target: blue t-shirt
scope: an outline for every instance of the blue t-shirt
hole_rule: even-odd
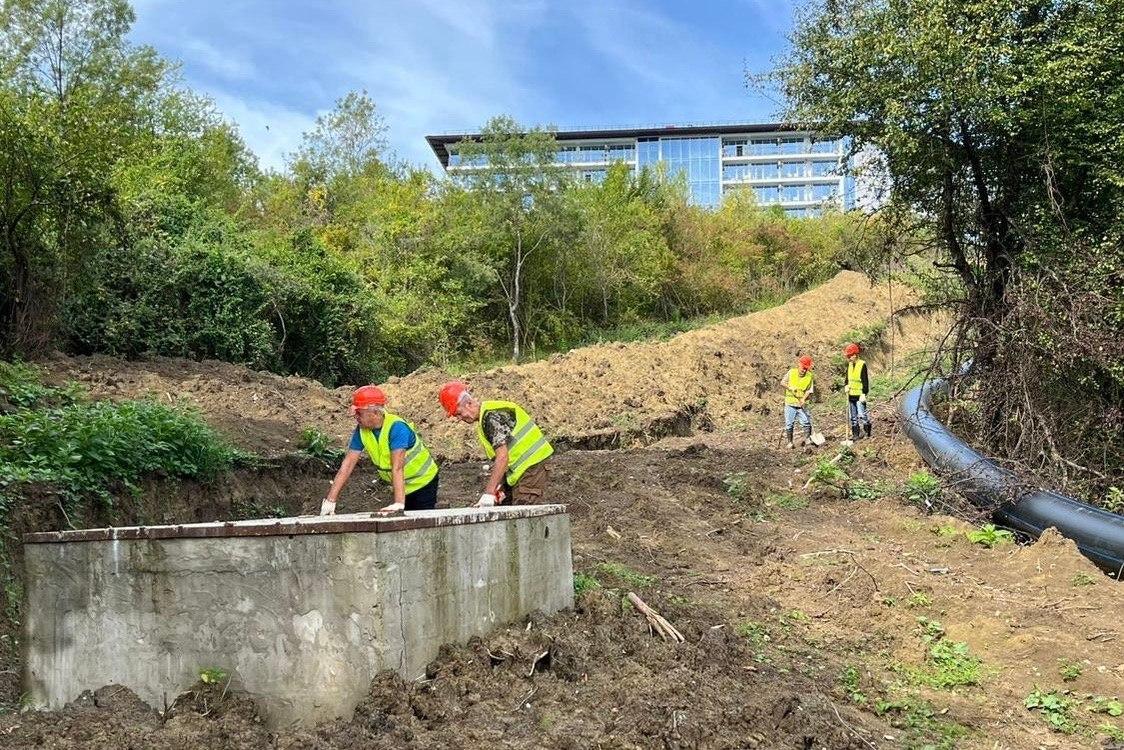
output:
[[[404,421],[398,421],[393,424],[390,430],[389,445],[391,451],[410,449],[416,444],[415,432]],[[360,434],[359,428],[355,428],[348,449],[355,451],[365,451]],[[376,439],[380,437],[381,429],[371,430]]]

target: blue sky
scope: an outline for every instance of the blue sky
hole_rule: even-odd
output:
[[[181,62],[189,86],[212,97],[258,155],[264,166],[279,167],[315,119],[349,90],[365,89],[377,103],[387,123],[390,148],[398,158],[436,169],[436,163],[423,138],[426,134],[477,128],[495,114],[510,114],[523,124],[604,125],[769,120],[779,108],[775,102],[749,94],[744,85],[743,69],[764,70],[785,45],[795,0],[741,0],[689,2],[626,0],[369,0],[134,0],[137,17],[132,39],[155,47],[163,56]]]

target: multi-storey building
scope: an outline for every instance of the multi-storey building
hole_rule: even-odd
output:
[[[557,131],[555,135],[558,145],[557,162],[574,171],[579,179],[597,182],[605,178],[610,163],[626,162],[634,171],[664,163],[668,176],[684,175],[692,203],[715,208],[727,194],[737,190],[752,190],[759,205],[780,205],[789,216],[816,216],[829,204],[846,211],[854,206],[854,180],[844,173],[846,155],[842,141],[817,138],[813,132],[781,124],[727,124]],[[458,155],[458,143],[480,137],[476,132],[428,136],[427,140],[443,167],[452,175],[474,168]]]

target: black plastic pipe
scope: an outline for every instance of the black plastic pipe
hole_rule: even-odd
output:
[[[980,508],[994,509],[993,518],[998,523],[1036,538],[1047,528],[1054,527],[1064,536],[1073,540],[1084,555],[1115,578],[1120,579],[1124,573],[1124,517],[1049,490],[1029,490],[1018,482],[1016,475],[983,456],[953,435],[931,412],[932,396],[947,389],[947,380],[934,378],[905,394],[899,406],[905,431],[927,464],[952,482],[954,489]]]

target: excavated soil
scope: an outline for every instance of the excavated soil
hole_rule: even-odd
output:
[[[468,644],[448,644],[416,683],[384,672],[351,716],[316,728],[269,731],[248,697],[201,684],[163,711],[142,705],[127,689],[110,685],[61,711],[0,714],[0,748],[805,748],[1109,748],[1111,732],[1124,733],[1124,719],[1090,711],[1093,696],[1124,696],[1124,601],[1118,584],[1102,575],[1070,543],[1050,531],[1033,545],[1003,544],[990,550],[967,540],[968,522],[951,516],[927,515],[900,497],[902,481],[922,466],[908,442],[895,434],[890,405],[875,404],[876,438],[859,444],[847,472],[871,490],[864,499],[806,483],[817,457],[836,455],[836,440],[817,452],[779,447],[776,382],[796,349],[808,348],[823,361],[846,331],[884,319],[889,301],[852,273],[778,308],[656,344],[595,347],[516,368],[503,368],[467,378],[481,394],[519,399],[570,446],[621,445],[621,450],[574,449],[557,454],[548,500],[567,503],[571,515],[575,568],[600,584],[578,598],[576,609],[545,617],[537,614]],[[54,377],[81,379],[97,396],[132,397],[145,392],[193,403],[241,447],[276,456],[290,453],[301,429],[312,426],[342,438],[350,426],[342,410],[348,392],[217,364],[163,360],[135,363],[85,357],[53,361]],[[288,455],[267,466],[240,470],[217,486],[156,482],[118,509],[120,521],[151,523],[313,512],[334,470],[330,463]],[[389,385],[395,409],[417,421],[439,452],[454,458],[470,454],[466,429],[437,419],[434,394],[443,374],[424,371]],[[923,620],[939,620],[946,640],[963,643],[982,662],[974,684],[938,689],[917,678],[932,668]],[[442,505],[465,505],[479,492],[485,469],[479,461],[446,460],[442,469]],[[1054,732],[1024,701],[1034,689],[1068,691],[1072,732]],[[907,351],[927,346],[934,327],[916,317],[891,330],[898,345],[869,357],[878,372]],[[684,633],[684,644],[665,643],[621,597],[634,591]],[[341,499],[341,511],[371,510],[387,498],[363,468]],[[16,516],[22,529],[62,527],[49,497],[32,500]],[[819,405],[816,418],[829,436],[842,434],[842,418]],[[1068,683],[1059,672],[1063,662],[1080,673]]]
[[[892,307],[900,310],[912,299],[899,287],[874,286],[860,273],[842,272],[828,283],[795,297],[780,306],[682,334],[667,341],[596,345],[552,356],[546,360],[468,375],[463,377],[481,397],[512,399],[524,405],[561,446],[608,448],[701,429],[736,429],[754,423],[761,414],[778,416],[777,384],[798,354],[811,353],[824,369],[845,334],[889,319]],[[260,455],[277,456],[295,449],[301,429],[314,428],[334,437],[341,446],[354,426],[344,411],[351,388],[331,390],[307,379],[256,372],[224,363],[161,358],[129,362],[103,356],[59,357],[43,362],[53,382],[78,381],[97,398],[150,398],[190,404],[240,447]],[[437,369],[425,369],[385,384],[393,410],[416,424],[432,449],[441,457],[460,461],[475,456],[478,449],[470,427],[446,419],[436,399],[439,388],[453,376]],[[930,341],[939,328],[931,317],[904,316],[885,335],[886,351],[871,353],[872,364],[913,349],[920,340]]]

